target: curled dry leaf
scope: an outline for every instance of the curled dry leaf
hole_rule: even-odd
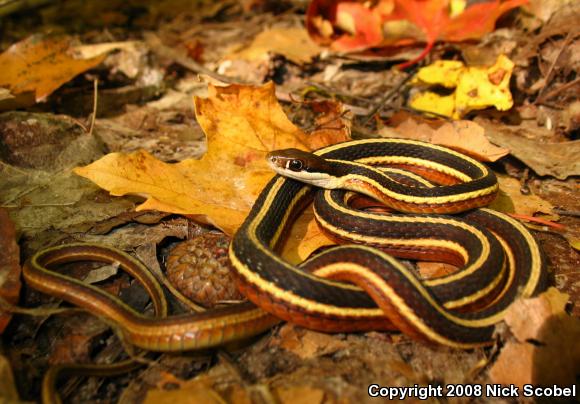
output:
[[[515,338],[506,344],[490,371],[490,377],[493,382],[507,385],[514,384],[521,387],[525,384],[557,385],[562,386],[575,384],[576,376],[580,371],[580,319],[569,316],[565,311],[565,307],[568,301],[568,295],[560,293],[555,288],[551,288],[536,298],[518,300],[510,307],[504,319]],[[537,341],[533,345],[526,341]]]
[[[19,248],[16,242],[16,234],[14,224],[9,217],[6,209],[0,207],[0,251],[3,251],[0,255],[0,298],[11,304],[17,303],[21,287],[20,277],[21,269],[19,263]],[[3,312],[0,305],[0,333],[1,335],[12,317],[10,313]]]
[[[0,75],[0,86],[8,88],[14,95],[32,93],[36,102],[45,98],[62,85],[81,73],[101,63],[107,55],[103,54],[86,59],[76,57],[74,49],[71,45],[71,39],[67,37],[46,37],[39,35],[35,35],[13,45],[0,55],[0,66],[2,66],[2,75]]]
[[[167,164],[142,151],[129,154],[112,153],[87,166],[76,168],[74,172],[87,178],[114,195],[138,194],[147,196],[146,200],[137,210],[154,209],[169,212],[191,215],[197,220],[214,225],[229,235],[233,234],[245,218],[259,193],[273,174],[265,162],[265,156],[268,151],[286,148],[308,149],[308,136],[288,120],[276,98],[273,84],[267,84],[261,87],[234,85],[227,87],[209,87],[208,99],[194,98],[197,119],[207,137],[209,151],[199,160],[185,160],[176,164]]]

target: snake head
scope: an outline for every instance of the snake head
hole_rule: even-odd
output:
[[[277,150],[268,153],[266,157],[269,166],[277,173],[283,176],[294,179],[309,184],[329,189],[336,189],[336,174],[335,169],[332,164],[325,159],[312,153],[306,152],[301,150],[290,148],[292,149]]]

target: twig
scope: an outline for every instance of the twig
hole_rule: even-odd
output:
[[[363,122],[363,126],[366,126],[375,115],[377,113],[381,110],[384,106],[400,89],[402,87],[412,78],[415,70],[414,68],[413,70],[409,71],[408,74],[387,93],[368,114],[366,118]]]
[[[559,93],[568,89],[580,83],[580,77],[579,77],[574,80],[567,83],[551,91],[545,95],[540,98],[536,99],[535,103],[538,104],[544,104],[546,100],[548,100],[553,97]]]
[[[204,74],[222,82],[232,84],[250,84],[248,82],[238,79],[222,75],[211,70],[179,53],[179,52],[164,45],[158,37],[154,33],[148,32],[144,32],[144,38],[150,49],[160,57],[169,59],[190,70],[196,73]]]
[[[372,100],[362,97],[349,94],[320,83],[316,83],[311,81],[306,81],[305,83],[306,85],[318,88],[326,92],[331,95],[335,95],[346,99],[350,99],[368,104],[373,104]]]
[[[94,79],[94,91],[93,104],[93,108],[89,131],[88,135],[92,135],[95,124],[97,111],[98,95],[98,79]]]
[[[548,85],[548,84],[552,77],[556,66],[564,50],[568,47],[574,36],[573,32],[569,32],[566,37],[563,44],[560,48],[556,57],[552,63],[544,80],[544,85],[540,91],[536,100],[534,104],[542,103],[540,102],[544,100],[543,95]]]
[[[1,311],[18,314],[22,314],[32,316],[42,317],[61,314],[70,314],[83,312],[87,312],[86,310],[79,308],[25,308],[18,306],[13,305],[4,298],[0,296],[0,307]]]
[[[576,217],[580,217],[580,211],[578,210],[569,210],[563,209],[555,208],[554,207],[553,212],[559,215]]]
[[[560,224],[556,223],[552,221],[540,218],[522,214],[510,213],[508,215],[517,219],[525,220],[525,221],[529,222],[536,223],[551,227],[555,229],[561,230],[565,230],[567,226]]]

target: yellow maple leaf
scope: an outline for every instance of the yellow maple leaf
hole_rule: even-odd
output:
[[[261,190],[274,174],[267,166],[265,156],[268,151],[286,148],[309,150],[308,144],[312,139],[289,121],[276,99],[274,85],[270,83],[260,87],[237,85],[225,87],[209,86],[209,97],[205,99],[195,98],[194,103],[197,120],[207,136],[208,152],[199,160],[190,159],[174,164],[163,163],[144,151],[138,151],[130,154],[112,153],[84,167],[75,168],[75,173],[89,179],[116,196],[131,194],[144,195],[147,199],[137,210],[154,209],[193,216],[200,222],[212,224],[231,236],[242,223]],[[319,238],[306,249],[311,251],[318,247]],[[289,250],[299,248],[296,243]],[[296,256],[294,252],[288,254]]]

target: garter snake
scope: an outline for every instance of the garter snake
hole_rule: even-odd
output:
[[[338,238],[359,242],[366,240],[397,255],[441,260],[464,265],[457,274],[424,282],[385,252],[362,245],[337,247],[321,254],[299,267],[288,264],[275,253],[296,215],[312,199],[315,187],[296,180],[276,175],[262,191],[247,218],[232,240],[229,253],[242,291],[259,309],[248,304],[194,315],[147,318],[106,293],[48,268],[53,264],[82,260],[116,262],[142,281],[152,296],[159,292],[137,260],[115,249],[89,244],[63,245],[39,251],[24,265],[24,277],[30,286],[83,307],[114,322],[127,341],[141,348],[160,351],[177,351],[213,346],[259,333],[282,319],[323,331],[350,331],[398,328],[420,339],[460,348],[468,348],[490,343],[494,324],[501,319],[508,305],[518,296],[530,296],[544,288],[545,274],[542,255],[534,238],[520,223],[500,213],[482,209],[472,210],[456,219],[442,216],[396,216],[374,215],[350,209],[341,191],[316,193],[318,221]],[[429,213],[456,212],[485,205],[494,198],[498,188],[494,174],[481,163],[449,149],[420,142],[395,139],[370,139],[333,145],[314,152],[319,158],[289,158],[288,168],[301,164],[317,184],[336,188],[342,186],[367,193],[398,210]],[[373,165],[387,164],[411,170],[447,186],[408,186]],[[327,219],[342,210],[347,222],[361,220],[358,227],[371,229],[371,222],[396,227],[391,236],[365,235]],[[436,241],[430,234],[451,235],[450,241]],[[499,244],[504,246],[509,260],[505,261]],[[485,225],[493,234],[478,225],[469,224],[466,220]],[[475,312],[463,313],[463,309],[477,307]]]
[[[531,296],[545,288],[544,258],[536,241],[523,225],[501,213],[479,208],[495,198],[498,188],[494,173],[481,163],[449,149],[416,141],[396,139],[369,139],[342,143],[324,148],[311,155],[293,149],[271,153],[268,158],[272,168],[291,179],[280,176],[274,177],[260,195],[248,217],[233,239],[229,254],[236,269],[241,290],[253,303],[284,320],[323,331],[348,331],[397,328],[419,339],[459,348],[469,348],[490,343],[495,324],[502,319],[506,309],[517,296]],[[284,261],[275,253],[296,213],[312,198],[313,186],[304,182],[331,189],[344,188],[364,193],[400,211],[422,213],[458,212],[471,209],[463,218],[487,226],[505,247],[509,260],[506,277],[499,282],[495,273],[478,274],[500,289],[488,288],[482,295],[473,289],[463,290],[464,281],[479,271],[467,270],[427,283],[422,282],[415,274],[380,250],[361,245],[336,247],[307,262],[307,269],[293,266]],[[345,208],[340,201],[342,196],[331,196],[326,192],[316,196],[316,217],[324,229],[345,240],[370,243],[403,256],[436,256],[446,249],[469,255],[470,251],[444,245],[431,237],[429,233],[453,232],[460,227],[480,242],[479,254],[487,259],[502,251],[492,246],[483,231],[465,225],[461,219],[451,219],[441,216],[374,216]],[[437,187],[406,186],[373,165],[389,164],[419,173],[437,182],[451,184]],[[485,301],[478,311],[466,313],[453,309],[471,305],[476,297]],[[394,228],[394,236],[382,237],[385,223]],[[345,215],[341,221],[330,223],[341,209]],[[379,222],[379,230],[372,233],[374,222]],[[311,269],[324,277],[312,275]],[[364,231],[371,229],[370,238]]]

